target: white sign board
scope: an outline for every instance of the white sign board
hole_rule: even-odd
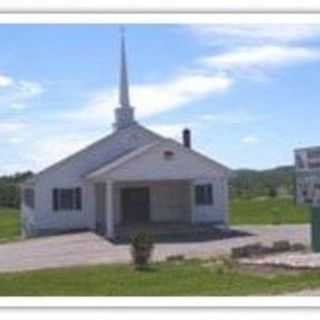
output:
[[[320,207],[320,147],[314,147],[310,148],[307,148],[295,150],[295,158],[296,180],[296,190],[297,202],[301,204],[308,204],[316,207]]]

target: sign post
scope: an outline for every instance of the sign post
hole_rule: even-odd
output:
[[[295,151],[296,188],[296,198],[297,204],[301,204],[308,205],[310,209],[311,237],[311,246],[313,252],[320,252],[320,147],[314,147],[312,148],[308,148],[300,149]]]
[[[311,209],[311,237],[312,251],[315,252],[320,252],[320,189],[315,187],[314,191],[312,204]]]

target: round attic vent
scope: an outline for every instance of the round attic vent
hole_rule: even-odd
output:
[[[174,156],[174,152],[170,150],[165,150],[164,153],[164,158],[167,160],[169,160],[173,158]]]

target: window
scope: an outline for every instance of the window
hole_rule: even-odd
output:
[[[32,188],[25,188],[23,191],[23,201],[26,206],[30,208],[34,209],[34,200],[35,196],[34,193],[34,189]]]
[[[172,160],[174,157],[174,152],[170,150],[165,150],[164,152],[164,156],[165,160]]]
[[[309,161],[309,168],[312,169],[316,169],[320,168],[320,162],[312,162],[310,163]]]
[[[319,159],[320,157],[320,150],[308,150],[307,153],[307,157],[310,159]]]
[[[213,195],[212,184],[202,184],[204,185],[199,185],[195,186],[195,199],[196,205],[212,205],[213,203]]]
[[[64,210],[81,210],[82,206],[82,201],[81,188],[70,188],[66,189],[53,189],[53,203],[52,203],[54,212],[55,211]]]

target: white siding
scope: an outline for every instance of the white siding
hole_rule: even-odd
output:
[[[196,223],[209,222],[228,224],[229,209],[228,208],[228,183],[226,178],[222,177],[218,177],[213,179],[195,179],[193,182],[193,189],[196,185],[207,184],[212,184],[213,196],[213,201],[212,205],[196,205],[195,201],[195,197],[193,194],[193,208],[192,221]]]
[[[135,126],[121,131],[111,137],[103,140],[84,151],[44,172],[37,176],[35,188],[36,197],[35,206],[34,223],[40,233],[52,230],[53,232],[58,231],[77,229],[91,228],[95,228],[95,219],[94,186],[91,182],[85,183],[83,177],[88,173],[129,151],[157,140],[157,136],[139,126]],[[82,211],[53,211],[52,204],[52,190],[55,188],[72,188],[75,187],[82,187]],[[25,216],[29,213],[24,211]]]
[[[170,141],[165,142],[155,146],[146,152],[137,156],[126,163],[100,176],[98,180],[104,180],[109,179],[130,181],[131,180],[145,180],[149,181],[166,180],[185,180],[197,178],[206,178],[210,177],[214,178],[219,177],[226,177],[227,171],[219,166],[212,163],[195,154],[182,146]],[[174,154],[171,160],[165,158],[164,153],[171,150]]]
[[[26,208],[22,207],[23,216],[41,233],[46,233],[89,228],[94,230],[96,211],[94,183],[99,181],[104,183],[109,179],[114,180],[114,197],[115,223],[121,223],[120,209],[120,197],[117,189],[122,180],[125,184],[135,184],[138,180],[151,187],[151,220],[156,221],[182,221],[205,222],[219,222],[228,220],[228,202],[227,173],[225,169],[195,154],[189,150],[176,143],[162,139],[140,126],[134,126],[120,131],[108,138],[104,139],[81,152],[39,174],[35,181],[35,210],[31,211]],[[82,187],[82,210],[76,211],[53,211],[52,204],[52,192],[54,188],[75,188]],[[157,141],[165,141],[147,153],[133,159],[124,165],[109,172],[104,176],[100,176],[98,181],[87,181],[83,178],[89,173],[118,158],[128,152]],[[195,179],[206,179],[214,183],[214,205],[209,208],[196,208],[190,196],[191,189],[189,180],[198,181]],[[165,159],[164,152],[169,150],[175,153],[171,160]]]
[[[137,181],[142,180],[141,186],[151,186],[151,190],[156,189],[161,190],[163,187],[153,187],[153,181],[167,183],[168,181],[185,180],[192,180],[194,184],[199,183],[213,183],[214,201],[213,206],[196,206],[194,202],[194,194],[188,204],[192,201],[191,207],[192,215],[192,222],[197,223],[219,223],[228,224],[228,172],[223,168],[218,165],[216,167],[211,163],[186,149],[170,141],[167,141],[142,154],[132,159],[128,162],[100,176],[99,179],[104,180],[110,179],[127,181],[123,184],[130,185],[129,181]],[[163,220],[169,217],[173,218],[180,215],[181,209],[177,209],[169,210],[170,204],[170,196],[160,192],[157,197],[162,200],[153,202],[152,207],[152,217],[156,220],[160,221],[162,216]],[[119,208],[120,204],[119,194],[118,192],[116,203],[116,220],[118,224],[120,220]],[[172,159],[165,159],[164,152],[168,150],[173,151],[174,155]],[[189,194],[194,191],[192,186],[188,193]],[[166,197],[169,205],[163,203]],[[176,196],[175,192],[172,196]]]
[[[190,197],[189,182],[183,181],[172,181],[167,182],[163,182],[152,184],[151,193],[151,220],[155,222],[190,222],[191,218]]]

